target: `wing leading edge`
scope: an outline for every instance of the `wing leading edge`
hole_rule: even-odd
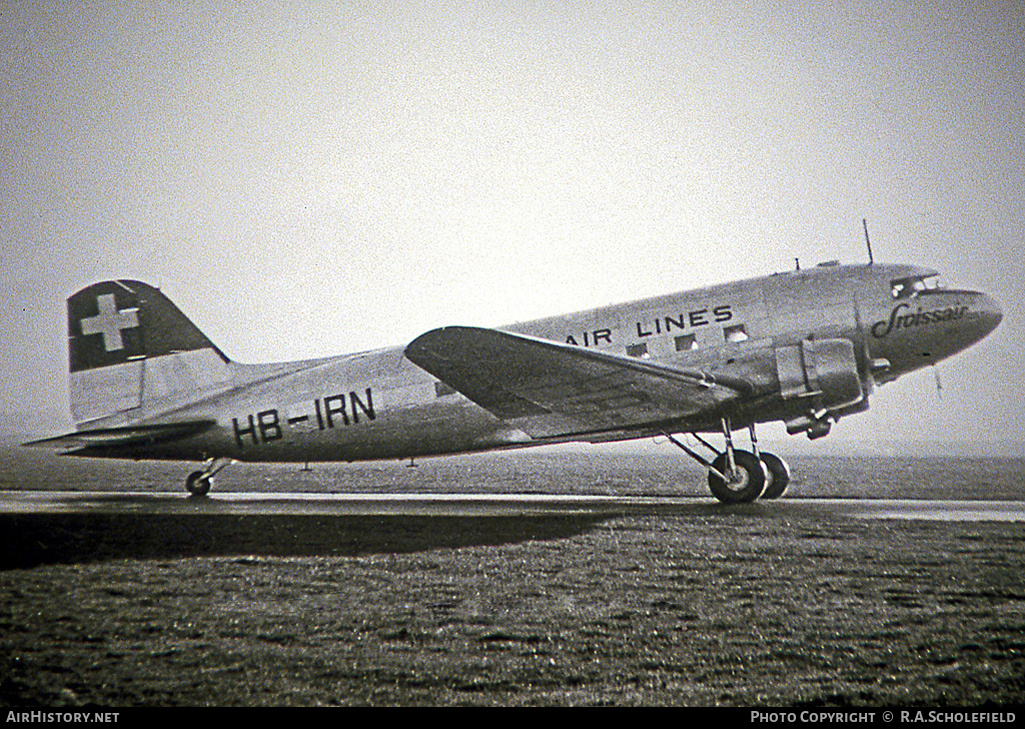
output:
[[[739,379],[715,377],[698,371],[677,369],[632,358],[496,330],[467,327],[449,327],[431,330],[411,342],[404,351],[408,359],[501,419],[537,439],[634,429],[674,421],[713,411],[725,403],[751,391],[750,384]]]

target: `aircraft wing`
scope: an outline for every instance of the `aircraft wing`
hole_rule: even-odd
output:
[[[691,370],[682,370],[627,357],[496,330],[466,327],[447,327],[426,332],[408,345],[405,351],[407,358],[496,416],[536,439],[626,429],[666,422],[711,411],[752,389],[747,382],[732,378],[722,378]]]
[[[215,424],[214,420],[202,420],[165,424],[140,425],[79,431],[55,437],[28,442],[22,445],[28,446],[65,448],[68,454],[87,454],[91,451],[106,451],[122,449],[129,450],[135,447],[178,440],[203,432]]]

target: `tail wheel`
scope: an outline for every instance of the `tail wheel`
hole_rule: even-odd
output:
[[[192,496],[204,496],[208,494],[213,484],[213,478],[202,471],[195,471],[189,475],[186,481],[186,488]]]
[[[761,453],[761,459],[765,464],[768,475],[768,479],[764,490],[760,498],[765,499],[775,499],[781,497],[788,487],[790,480],[790,472],[788,464],[777,456],[770,453]]]
[[[745,503],[754,501],[763,493],[767,479],[767,470],[765,464],[751,452],[736,450],[734,454],[735,469],[732,476],[729,472],[726,453],[720,454],[711,464],[718,472],[727,476],[726,480],[712,472],[709,473],[709,487],[713,495],[719,500],[725,503]]]

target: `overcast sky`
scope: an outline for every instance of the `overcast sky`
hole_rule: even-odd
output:
[[[65,297],[96,280],[131,277],[159,285],[230,357],[251,362],[296,359],[406,343],[425,330],[447,324],[497,325],[756,275],[829,259],[866,260],[860,219],[868,218],[876,261],[920,263],[942,270],[946,285],[986,290],[1002,301],[1005,321],[989,339],[939,366],[945,390],[938,400],[931,370],[877,390],[870,412],[843,420],[830,438],[1025,440],[1025,364],[1022,319],[1025,12],[1019,2],[449,3],[228,2],[73,3],[36,1],[0,8],[0,199],[1,413],[25,413],[40,436],[68,430]]]

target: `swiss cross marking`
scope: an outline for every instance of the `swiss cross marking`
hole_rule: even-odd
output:
[[[98,296],[97,303],[99,312],[96,316],[80,319],[80,326],[83,335],[102,334],[106,351],[110,352],[124,349],[124,343],[120,330],[139,327],[137,309],[118,310],[116,304],[115,297],[112,293]]]

